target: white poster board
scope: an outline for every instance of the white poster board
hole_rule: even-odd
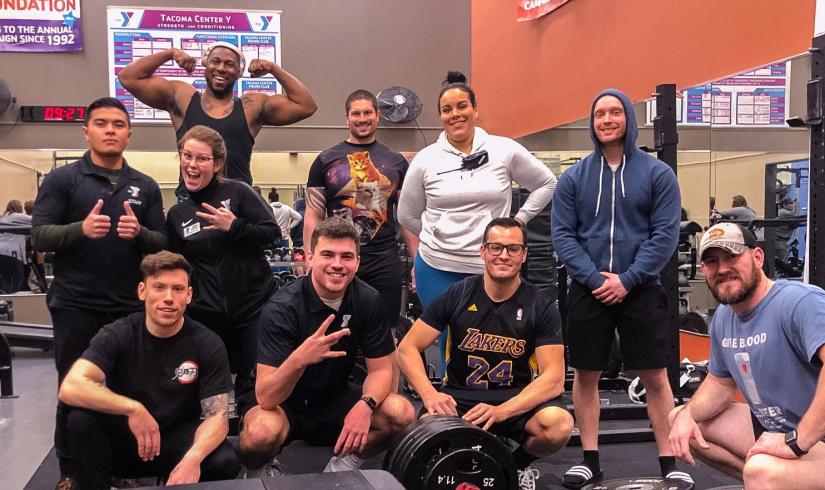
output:
[[[258,58],[281,64],[281,46],[280,11],[251,11],[176,9],[120,7],[107,7],[107,25],[109,76],[109,91],[111,96],[120,99],[130,112],[133,122],[169,122],[168,112],[151,108],[137,100],[123,88],[117,78],[118,72],[133,61],[156,52],[172,48],[181,49],[197,60],[196,68],[191,75],[171,61],[161,66],[155,73],[170,80],[180,80],[191,84],[201,91],[205,91],[204,68],[201,64],[202,48],[216,41],[225,41],[240,47],[246,58],[247,68],[252,60]],[[246,90],[269,94],[281,93],[281,87],[273,77],[253,78],[246,72],[235,84],[235,96],[241,96]]]
[[[707,125],[737,127],[786,127],[785,121],[789,116],[790,64],[786,61],[763,66],[755,70],[700,86],[683,89],[677,93],[677,123],[681,125]],[[655,99],[647,102],[647,113],[646,124],[651,125],[656,112]]]

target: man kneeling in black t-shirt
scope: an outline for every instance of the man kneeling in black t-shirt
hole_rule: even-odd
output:
[[[182,256],[166,251],[144,257],[141,266],[144,277],[137,290],[139,298],[145,303],[145,312],[134,313],[102,328],[93,338],[89,347],[72,367],[60,387],[59,399],[73,408],[68,418],[69,451],[77,466],[75,478],[81,489],[108,488],[111,476],[126,477],[163,476],[169,485],[235,478],[240,468],[236,454],[226,440],[228,432],[227,405],[232,384],[226,351],[220,338],[202,325],[183,316],[192,295],[189,279],[189,265]]]
[[[430,305],[405,336],[398,349],[402,371],[420,395],[427,415],[441,414],[462,416],[466,420],[495,434],[505,436],[522,445],[513,453],[520,471],[519,480],[524,488],[535,488],[522,483],[537,478],[538,471],[526,466],[535,459],[551,454],[565,446],[572,432],[573,419],[560,398],[564,388],[564,367],[560,315],[549,295],[519,278],[519,273],[527,254],[524,231],[513,218],[495,218],[486,227],[480,253],[485,265],[484,274],[469,277],[453,285]],[[448,331],[447,371],[442,391],[435,390],[427,376],[420,353],[433,343],[445,327]]]
[[[319,445],[332,445],[335,453],[324,471],[357,470],[365,458],[386,448],[394,435],[414,420],[414,411],[410,402],[400,395],[391,393],[393,352],[395,347],[387,324],[380,293],[355,276],[359,263],[359,237],[353,225],[340,218],[328,218],[313,229],[308,257],[312,272],[274,294],[260,316],[256,393],[259,404],[245,415],[240,436],[240,447],[248,476],[254,476],[292,440],[302,440]],[[365,358],[367,375],[362,387],[348,382],[359,348]],[[271,475],[271,466],[262,470]]]

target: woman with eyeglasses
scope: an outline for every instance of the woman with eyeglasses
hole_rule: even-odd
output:
[[[398,206],[398,221],[401,225],[409,254],[414,260],[414,283],[424,308],[451,285],[469,275],[483,273],[483,264],[480,255],[484,228],[493,218],[509,216],[513,181],[532,192],[514,218],[524,225],[550,202],[556,185],[556,176],[520,144],[508,138],[489,134],[476,124],[478,113],[475,93],[461,72],[449,72],[438,98],[438,109],[444,130],[436,142],[422,149],[412,161],[403,185]]]
[[[226,146],[220,134],[207,126],[198,125],[186,132],[178,143],[181,170],[188,197],[170,209],[167,218],[171,249],[182,254],[190,263],[192,270],[190,281],[194,291],[193,299],[187,310],[188,314],[217,333],[225,342],[233,372],[238,374],[235,381],[235,394],[239,415],[255,405],[254,382],[251,376],[256,361],[257,321],[261,310],[275,289],[270,267],[264,255],[264,247],[280,239],[280,231],[268,206],[260,195],[247,184],[222,177],[226,161]]]

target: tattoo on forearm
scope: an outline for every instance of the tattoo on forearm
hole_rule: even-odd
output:
[[[202,414],[201,414],[203,418],[208,418],[214,416],[223,414],[224,419],[228,421],[228,393],[223,393],[201,400]]]
[[[315,210],[325,213],[326,209],[325,188],[323,187],[310,187],[306,189],[307,202],[307,206]]]

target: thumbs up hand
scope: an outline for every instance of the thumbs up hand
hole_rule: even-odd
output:
[[[128,201],[124,201],[123,207],[124,205],[125,214],[120,217],[117,228],[118,236],[124,239],[134,239],[139,233],[141,226]]]
[[[86,237],[90,239],[100,239],[108,234],[110,227],[110,217],[100,213],[103,205],[103,200],[100,198],[82,223],[83,232]]]

